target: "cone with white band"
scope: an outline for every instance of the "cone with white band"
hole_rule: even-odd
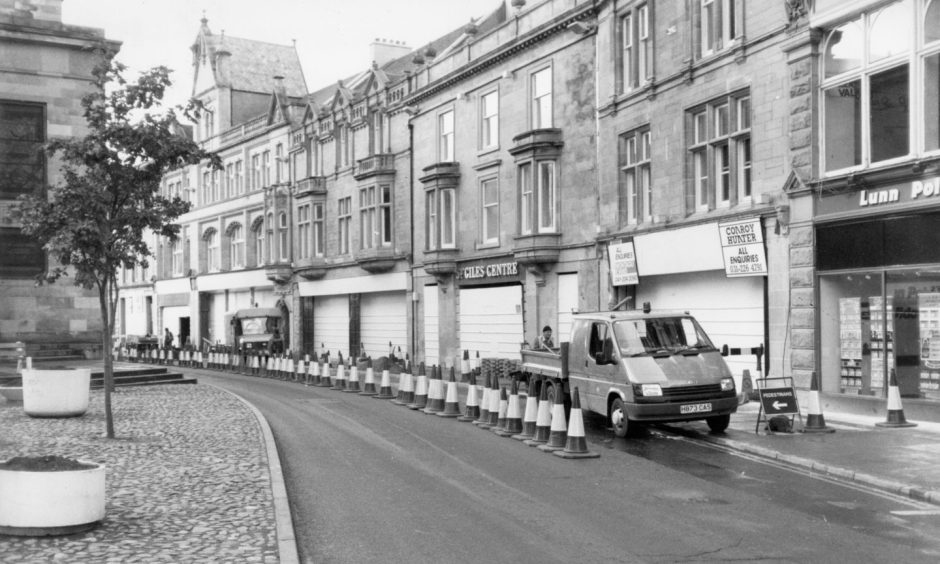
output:
[[[460,365],[461,369],[461,381],[466,381],[469,379],[469,375],[471,371],[470,367],[469,354],[468,350],[464,350],[462,358]]]
[[[566,443],[564,449],[553,451],[553,455],[568,459],[597,458],[601,454],[594,452],[590,452],[587,447],[579,396],[578,388],[576,386],[572,395],[572,404],[570,412]]]
[[[820,405],[818,379],[817,373],[812,371],[811,385],[808,400],[808,413],[806,423],[802,430],[805,433],[830,433],[835,432],[835,429],[826,426],[825,420]]]
[[[489,405],[489,417],[486,423],[479,425],[484,428],[488,428],[497,427],[499,424],[500,413],[501,395],[498,375],[494,373],[495,374],[491,374],[491,383]]]
[[[449,370],[449,378],[446,389],[443,411],[436,413],[437,416],[449,418],[458,418],[461,416],[459,404],[458,387],[455,376],[455,370],[452,365]]]
[[[331,366],[325,359],[329,357],[323,357],[324,359],[320,365],[320,370],[319,379],[317,385],[320,387],[325,387],[329,388],[332,387],[331,374]]]
[[[375,384],[373,362],[371,358],[367,358],[367,362],[366,373],[362,391],[361,390],[360,395],[369,396],[374,396],[378,394]]]
[[[515,435],[521,433],[522,429],[522,423],[517,380],[514,378],[512,381],[509,395],[505,422],[503,428],[495,431],[497,435],[505,437]]]
[[[340,352],[339,357],[339,361],[337,365],[335,376],[333,379],[333,385],[331,389],[340,391],[345,389],[346,385],[345,365],[342,359],[342,356]]]
[[[479,410],[479,417],[472,423],[475,425],[483,426],[488,424],[489,418],[490,390],[490,378],[488,374],[484,378],[484,382],[482,386],[482,393]]]
[[[397,399],[391,400],[396,405],[406,406],[414,401],[414,381],[411,373],[407,368],[399,376],[399,386]]]
[[[539,397],[534,438],[525,440],[524,443],[530,446],[536,446],[547,443],[550,435],[551,421],[551,414],[552,404],[548,401],[547,392],[547,384],[544,379],[539,379]]]
[[[526,405],[522,422],[522,428],[521,432],[511,437],[517,440],[527,440],[534,439],[537,420],[538,406],[538,400],[541,381],[530,376],[529,385],[527,391]]]
[[[497,423],[489,429],[495,433],[500,433],[506,429],[509,400],[505,387],[500,387],[499,400],[497,415]]]
[[[555,386],[554,401],[552,408],[550,433],[546,443],[537,447],[544,452],[552,452],[564,449],[567,441],[567,426],[565,416],[562,389],[560,383]]]
[[[408,408],[414,410],[423,409],[427,406],[428,398],[428,388],[427,377],[425,373],[425,366],[423,362],[419,364],[416,387],[413,402],[407,405]]]
[[[350,359],[350,366],[348,372],[348,378],[346,382],[346,388],[342,391],[349,393],[359,393],[361,389],[358,373],[358,365]]]
[[[887,411],[887,416],[886,421],[874,424],[879,427],[895,428],[906,427],[916,427],[917,423],[908,422],[905,417],[902,406],[895,370],[891,368],[890,375],[890,381],[888,394]]]
[[[432,368],[431,376],[428,381],[428,398],[426,407],[423,411],[428,414],[442,412],[444,408],[444,396],[443,383],[441,376],[440,367],[435,365]]]
[[[480,416],[480,409],[476,387],[476,382],[475,375],[471,372],[468,374],[469,380],[468,392],[465,404],[465,413],[457,418],[460,422],[471,422],[477,420]]]

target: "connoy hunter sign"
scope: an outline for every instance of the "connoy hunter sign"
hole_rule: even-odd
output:
[[[718,225],[726,274],[729,277],[756,276],[763,276],[767,274],[767,264],[760,218],[751,219],[722,223]]]

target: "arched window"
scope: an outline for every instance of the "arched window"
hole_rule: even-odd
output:
[[[245,267],[245,246],[244,231],[241,225],[236,223],[229,228],[229,261],[230,269],[236,269]]]
[[[214,272],[220,270],[220,249],[218,232],[213,227],[206,231],[204,236],[206,248],[206,268],[208,272]]]

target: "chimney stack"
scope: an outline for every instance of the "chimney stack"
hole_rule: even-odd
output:
[[[405,42],[387,39],[377,38],[370,44],[371,61],[380,67],[394,60],[408,55],[411,51]]]

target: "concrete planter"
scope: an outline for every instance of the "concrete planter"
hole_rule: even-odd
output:
[[[24,412],[33,417],[71,417],[83,415],[87,410],[89,402],[90,380],[91,370],[86,368],[78,369],[56,369],[52,370],[28,369],[22,372]]]
[[[30,470],[8,469],[0,465],[0,534],[27,536],[43,536],[72,534],[91,529],[105,518],[105,466],[94,462],[78,461],[90,468],[70,470]]]
[[[7,402],[23,402],[23,390],[22,386],[0,386],[0,396],[3,396]]]

